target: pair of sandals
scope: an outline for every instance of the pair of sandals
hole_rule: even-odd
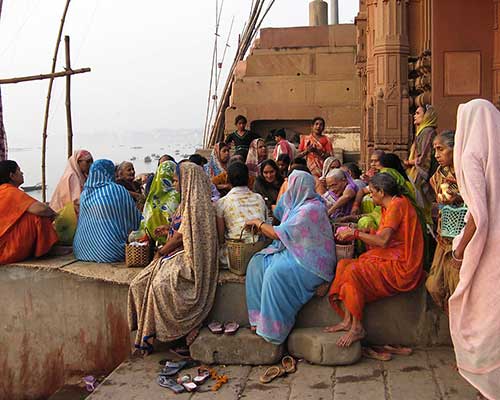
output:
[[[208,328],[212,334],[216,334],[235,335],[238,330],[240,326],[237,322],[233,321],[230,321],[223,324],[218,321],[214,321],[208,324]]]
[[[363,357],[373,359],[380,361],[388,361],[392,360],[392,356],[395,355],[410,356],[413,352],[412,348],[400,346],[384,345],[385,346],[380,346],[362,347],[362,353]]]
[[[212,376],[210,372],[207,368],[200,367],[198,370],[198,375],[192,378],[189,374],[179,377],[176,381],[172,378],[170,378],[163,376],[158,376],[158,384],[163,387],[169,388],[177,394],[185,391],[188,392],[194,392]]]
[[[282,376],[296,372],[297,368],[296,365],[296,361],[293,357],[289,356],[285,356],[281,361],[281,365],[273,366],[269,367],[259,379],[261,384],[266,384],[271,382],[275,379]]]
[[[194,382],[200,380],[200,378],[196,377],[193,380],[189,379],[180,383],[173,377],[177,374],[183,369],[194,367],[197,363],[191,360],[182,360],[177,362],[167,361],[165,362],[164,366],[160,372],[157,379],[157,383],[162,387],[167,388],[171,390],[176,394],[181,393],[185,391],[191,391],[196,390],[198,385]],[[209,373],[203,382],[211,375]],[[200,367],[199,372],[200,376],[200,374]],[[202,375],[205,376],[205,373]]]

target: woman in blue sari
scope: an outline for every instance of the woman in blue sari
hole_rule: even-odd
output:
[[[253,256],[248,267],[246,279],[246,293],[250,324],[257,334],[273,344],[280,344],[284,342],[294,325],[296,315],[303,305],[313,297],[316,288],[323,283],[333,281],[336,263],[335,244],[325,204],[315,192],[315,180],[311,174],[301,171],[294,171],[288,178],[288,188],[279,201],[274,212],[276,218],[281,221],[280,225],[274,227],[258,219],[248,221],[246,225],[259,230],[263,235],[274,240],[270,246]]]
[[[78,260],[100,262],[112,262],[123,261],[125,257],[125,246],[129,232],[138,228],[141,219],[141,215],[129,193],[124,187],[115,183],[114,163],[109,160],[97,160],[92,165],[80,199],[80,211],[77,228],[73,245],[75,256]]]

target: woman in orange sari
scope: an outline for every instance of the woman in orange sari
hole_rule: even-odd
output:
[[[337,234],[337,239],[342,240],[359,239],[371,248],[357,259],[346,259],[338,261],[335,279],[330,289],[329,298],[331,305],[340,316],[344,318],[340,324],[324,329],[328,332],[347,331],[337,342],[338,347],[347,347],[365,337],[366,333],[361,323],[365,303],[413,290],[418,287],[424,277],[423,265],[424,243],[422,225],[409,199],[400,195],[400,188],[394,178],[386,173],[379,173],[372,178],[369,185],[374,203],[382,207],[382,215],[379,227],[374,235],[354,229],[348,229]],[[339,303],[343,302],[343,309]]]
[[[297,157],[301,158],[305,157],[307,161],[307,166],[311,172],[315,177],[320,178],[322,174],[323,166],[325,159],[333,155],[333,148],[329,139],[322,134],[325,128],[325,120],[320,117],[313,118],[312,133],[308,135],[301,136]]]
[[[39,257],[47,253],[58,240],[56,233],[52,225],[52,219],[57,215],[52,209],[23,192],[19,187],[24,181],[23,174],[16,162],[6,160],[0,162],[0,264],[19,262],[32,256]]]

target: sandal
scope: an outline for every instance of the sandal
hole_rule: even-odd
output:
[[[176,362],[168,361],[166,362],[164,367],[160,373],[160,375],[168,377],[172,376],[176,374],[183,369],[192,367],[193,366],[197,364],[193,361],[189,360],[183,360]]]
[[[281,362],[284,370],[287,374],[296,372],[296,361],[293,357],[289,356],[284,356]]]
[[[373,348],[378,351],[391,354],[398,355],[408,356],[412,354],[413,352],[412,348],[396,345],[395,346],[389,345],[385,345],[383,346],[374,346]]]
[[[88,392],[92,392],[95,390],[96,378],[93,376],[90,375],[83,378],[84,384],[85,382],[86,389]]]
[[[208,324],[208,328],[212,334],[222,334],[224,331],[223,325],[218,321],[214,321]]]
[[[198,386],[193,382],[186,382],[182,383],[182,385],[186,390],[188,392],[192,392],[196,390],[197,390]]]
[[[162,387],[167,388],[171,390],[175,393],[177,394],[181,393],[185,391],[185,388],[181,385],[175,382],[175,380],[162,375],[159,375],[157,379],[157,383]]]
[[[193,378],[193,382],[197,385],[201,385],[207,381],[210,378],[211,374],[208,368],[199,368],[198,371],[198,375]]]
[[[362,350],[362,356],[366,358],[372,359],[380,361],[388,361],[392,360],[392,358],[391,354],[384,352],[378,352],[371,348],[367,347],[363,347]]]
[[[226,322],[224,325],[224,334],[227,335],[233,335],[237,332],[239,328],[239,324],[233,321],[229,321],[231,322]]]
[[[285,370],[282,367],[278,366],[270,366],[259,379],[262,384],[266,384],[269,383],[275,379],[275,378],[283,376],[285,374]]]

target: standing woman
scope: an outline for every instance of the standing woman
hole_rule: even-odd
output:
[[[230,156],[230,151],[229,146],[224,141],[219,143],[215,144],[208,162],[204,167],[205,170],[211,179],[217,176],[226,171],[227,171],[227,167]]]
[[[459,191],[468,208],[467,223],[461,234],[454,239],[452,257],[461,266],[459,284],[449,300],[450,328],[455,350],[459,372],[488,399],[498,399],[500,391],[500,345],[498,340],[500,329],[500,294],[498,287],[500,280],[500,263],[498,255],[498,243],[500,243],[500,215],[498,208],[500,201],[499,173],[500,169],[500,113],[493,104],[485,100],[477,99],[460,106],[458,110],[457,127],[454,150],[454,163]]]
[[[253,191],[261,195],[264,199],[268,208],[268,215],[273,215],[272,206],[276,205],[278,194],[283,183],[283,179],[276,163],[272,160],[265,160],[260,166],[260,174],[256,179],[254,184]]]
[[[322,175],[323,166],[324,162],[329,156],[333,156],[333,148],[331,143],[327,137],[322,134],[325,128],[325,120],[321,117],[317,117],[313,119],[312,126],[312,133],[309,135],[305,135],[301,136],[297,157],[300,158],[305,157],[307,161],[307,166],[313,175],[318,178]]]
[[[52,196],[50,203],[50,207],[57,212],[61,211],[68,203],[72,203],[78,207],[80,196],[89,173],[90,167],[93,161],[91,153],[85,150],[76,150],[68,160],[66,168]]]
[[[264,140],[259,138],[252,141],[246,160],[246,164],[249,170],[249,175],[255,177],[259,176],[259,171],[261,163],[267,159],[267,147]]]
[[[236,131],[229,134],[226,140],[226,143],[234,146],[235,154],[241,154],[246,162],[246,160],[250,145],[252,141],[259,138],[259,135],[251,131],[246,129],[247,122],[247,118],[242,115],[238,115],[235,119]]]
[[[417,201],[420,207],[423,208],[425,219],[427,224],[432,225],[432,219],[431,212],[434,199],[434,193],[429,181],[434,171],[435,166],[435,162],[433,146],[433,141],[436,136],[436,129],[438,121],[438,116],[436,110],[430,105],[418,107],[414,116],[414,123],[416,127],[416,135],[410,150],[409,159],[403,162],[408,169],[408,175],[416,187]]]
[[[141,215],[130,195],[124,187],[115,183],[115,168],[113,162],[109,160],[97,160],[92,165],[80,199],[80,211],[77,228],[73,245],[75,258],[82,261],[105,262],[123,261],[125,257],[125,246],[129,232],[137,229],[140,223]]]

